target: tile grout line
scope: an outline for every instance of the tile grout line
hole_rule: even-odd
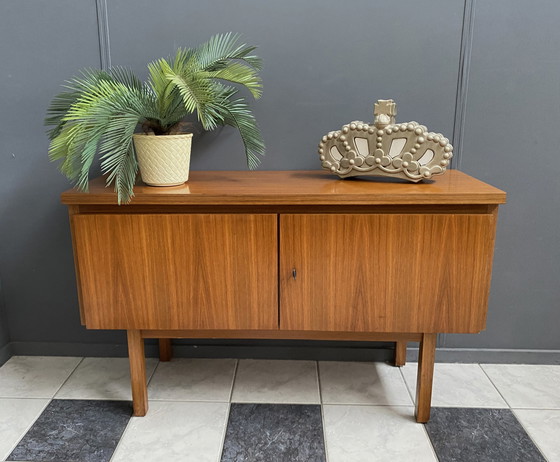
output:
[[[317,382],[319,394],[319,403],[322,407],[323,403],[324,405],[323,400],[322,393],[320,376],[320,372],[319,361],[316,361],[316,366]]]
[[[435,458],[435,461],[439,461],[440,460],[435,447],[430,436],[429,432],[428,432],[426,424],[419,424],[423,427],[423,431],[428,441],[433,454]]]
[[[222,434],[220,450],[219,449],[217,462],[219,462],[222,460],[225,443],[225,440],[227,435],[227,431],[231,409],[231,402],[233,395],[233,391],[235,384],[239,363],[240,359],[235,359],[235,364],[232,379],[229,397],[227,404],[226,416],[223,430]]]
[[[9,457],[11,454],[27,434],[45,410],[47,406],[51,403],[52,399],[44,398],[40,398],[42,399],[46,399],[47,401],[42,408],[35,419],[29,424],[21,435],[17,440],[15,444],[11,447],[7,453],[6,457]],[[5,459],[3,460],[9,461],[9,459]],[[38,398],[33,398],[36,399],[40,399]],[[21,398],[24,399],[26,398]]]
[[[231,408],[231,402],[228,402],[226,411],[225,420],[222,433],[220,450],[218,451],[218,455],[217,462],[220,462],[222,459],[225,443],[225,441],[227,434],[227,429],[228,427]]]
[[[509,402],[503,395],[496,384],[494,382],[486,371],[479,362],[477,364],[484,374],[488,379],[492,385],[506,404],[511,411],[512,408]]]
[[[109,462],[113,461],[114,458],[127,432],[128,431],[134,416],[132,415],[131,415],[121,435],[109,460]],[[160,365],[161,361],[158,360],[158,361],[155,367],[152,372],[148,377],[146,386],[148,387],[149,384],[156,372]],[[148,400],[149,404],[150,400]]]
[[[73,374],[84,361],[85,361],[86,357],[82,357],[82,358],[64,382],[59,388],[55,394],[52,399],[55,399],[56,395],[59,393],[62,388],[68,381]],[[124,435],[129,424],[131,419],[129,417],[129,421],[123,432],[120,437],[116,447],[115,448],[111,457],[110,459],[111,461]]]
[[[401,375],[401,377],[405,385],[405,387],[410,398],[413,406],[415,406],[415,399],[412,394],[410,390],[407,382],[403,372],[403,368],[406,366],[402,366],[398,368]]]
[[[321,417],[323,444],[325,455],[325,462],[329,462],[328,450],[326,440],[326,425],[324,413],[324,405],[323,401],[321,383],[320,374],[320,370],[319,361],[316,361],[317,383],[318,384],[320,409]]]
[[[155,374],[161,363],[161,362],[162,361],[158,360],[156,365],[152,371],[149,375],[147,379],[146,387],[148,387],[151,381]],[[145,360],[146,362],[146,359]]]
[[[511,407],[511,410],[514,411],[516,410],[521,411],[526,411],[524,410],[533,411],[560,411],[560,408],[548,408],[528,407],[527,408],[521,407]]]
[[[531,435],[528,430],[523,423],[518,417],[514,409],[510,408],[510,410],[519,424],[520,424],[522,428],[533,443],[542,456],[546,461],[549,461],[548,457],[546,457],[544,452]]]
[[[76,371],[80,365],[84,362],[85,358],[86,357],[82,357],[76,366],[75,366],[67,377],[63,382],[58,388],[54,394],[51,399],[55,399],[57,395],[68,381],[70,378]]]
[[[529,438],[533,443],[544,459],[548,461],[548,457],[545,457],[544,453],[525,427],[519,418],[510,404],[503,395],[495,383],[494,383],[489,375],[482,365],[482,364],[478,363],[478,365],[485,375],[508,406],[508,408],[514,417],[521,426]]]
[[[530,410],[541,411],[559,411],[560,409],[556,408],[549,409],[543,408],[515,408],[511,407],[480,363],[476,363],[481,369],[513,414],[518,422],[544,459],[549,460],[539,446],[533,439],[523,424],[517,416],[516,411]],[[240,360],[235,359],[229,394],[225,419],[222,431],[222,442],[218,462],[223,457],[224,445],[228,426],[234,388],[239,368]],[[316,383],[318,387],[321,416],[321,421],[323,428],[322,432],[325,455],[325,462],[329,460],[327,451],[326,436],[326,430],[324,410],[324,405],[322,393],[319,361],[314,361],[316,372]],[[109,460],[112,461],[117,453],[125,436],[130,430],[131,423],[133,419],[130,418],[123,430],[119,440]],[[412,407],[409,405],[376,404],[360,403],[358,404],[350,404],[350,406],[385,407]],[[59,393],[61,389],[76,371],[79,367],[87,358],[81,358],[54,395]],[[427,426],[423,425],[427,437],[436,461],[439,460],[437,453],[427,430]],[[38,417],[30,425],[14,447],[7,454],[7,458],[12,452],[36,421]],[[38,415],[39,417],[44,411],[44,409],[56,398],[28,398],[31,399],[45,399],[47,402]],[[405,383],[409,396],[412,396],[404,376],[403,369],[401,366],[400,371],[401,377]],[[148,381],[152,380],[160,365],[158,360]],[[436,406],[442,408],[449,408],[458,407],[467,408],[470,406]],[[195,402],[224,403],[224,401],[197,401]],[[332,406],[348,406],[348,403],[337,403]],[[178,400],[154,400],[157,401],[166,401],[173,402]],[[478,406],[472,407],[472,409],[485,408]],[[307,403],[293,403],[296,404],[309,404]],[[18,399],[27,399],[25,398],[15,398]],[[289,404],[287,403],[277,403],[280,404]],[[490,407],[491,410],[496,407]]]
[[[420,424],[427,439],[435,459],[435,461],[440,461],[438,456],[435,447],[429,434],[427,430],[426,424]],[[403,381],[408,394],[412,402],[413,411],[415,408],[415,399],[412,394],[410,390],[407,382],[404,375],[403,370],[404,366],[400,366],[399,369],[400,374]],[[435,374],[435,366],[434,368],[434,376]],[[435,406],[430,406],[433,407]]]
[[[232,403],[233,393],[238,372],[240,360],[236,358],[233,376],[231,384],[231,388],[230,390],[228,402]]]
[[[223,400],[201,399],[170,398],[172,399],[167,398],[165,399],[158,398],[156,399],[150,399],[149,402],[160,403],[167,403],[171,402],[182,403],[205,403],[209,404],[214,403],[214,404],[219,403],[226,404],[230,402],[230,401]],[[123,401],[121,400],[107,400],[110,401]],[[102,399],[105,400],[107,399]]]
[[[393,404],[371,403],[325,403],[325,405],[332,406],[342,406],[365,407],[386,407],[409,408],[414,408],[415,404]],[[505,407],[499,407],[487,405],[487,406],[448,405],[437,405],[430,408],[453,409],[510,409]],[[511,408],[517,410],[533,410],[560,411],[560,409],[556,408],[549,409],[547,408]],[[310,404],[308,403],[286,403],[279,402],[275,403],[266,403],[269,404]],[[243,402],[247,404],[251,402]],[[162,399],[157,401],[163,401]],[[209,402],[208,400],[203,402]]]
[[[341,406],[364,407],[387,407],[408,408],[414,408],[414,404],[384,404],[364,403],[324,403],[324,405],[333,406]],[[297,402],[292,404],[298,404]],[[305,404],[304,402],[300,404]]]
[[[135,416],[131,415],[122,433],[108,462],[112,462],[117,452],[123,441],[125,436],[128,431],[132,421],[134,417]]]
[[[114,458],[128,430],[132,420],[132,418],[135,416],[131,415],[117,443],[109,460],[111,462]],[[149,384],[159,366],[161,362],[159,359],[156,365],[147,379],[146,388]],[[99,401],[110,401],[112,400],[102,399]],[[122,401],[121,399],[116,401]],[[146,357],[145,360],[146,362]],[[128,401],[130,400],[125,400]]]
[[[53,395],[49,398],[30,398],[33,399],[43,399],[48,400],[36,417],[27,427],[24,432],[21,436],[9,451],[7,457],[11,456],[10,455],[15,449],[27,434],[32,427],[43,413],[47,407],[52,401],[60,390],[83,361],[85,357],[81,357],[80,361],[76,365],[68,375],[61,385],[58,388]],[[18,398],[21,399],[28,399],[26,398]]]

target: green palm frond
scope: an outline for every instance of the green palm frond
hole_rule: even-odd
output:
[[[217,83],[215,91],[221,94],[221,98],[217,99],[215,103],[215,110],[223,114],[224,125],[229,125],[238,129],[240,133],[245,149],[248,167],[251,169],[256,169],[261,161],[260,157],[265,155],[265,146],[259,129],[255,119],[246,101],[242,98],[233,99],[238,92],[235,88],[218,84]]]
[[[265,150],[264,142],[261,135],[255,119],[248,106],[245,100],[240,98],[236,100],[225,100],[222,107],[225,114],[224,121],[227,125],[235,127],[239,130],[242,140],[244,144],[247,158],[247,164],[250,169],[256,169],[260,163],[260,156],[264,156]]]
[[[67,92],[62,92],[53,99],[48,109],[45,121],[45,126],[54,126],[52,129],[48,130],[47,134],[50,139],[53,139],[60,135],[64,125],[62,119],[65,115],[68,108],[72,106],[79,96],[79,92],[75,91],[69,91]]]
[[[52,101],[47,111],[47,117],[45,120],[45,126],[55,126],[47,132],[50,140],[54,139],[61,131],[65,123],[63,119],[69,109],[77,100],[85,90],[86,81],[90,82],[86,85],[91,85],[100,80],[108,77],[107,73],[102,71],[86,69],[82,71],[82,76],[66,82],[64,86],[67,90],[55,96]]]
[[[115,181],[115,190],[118,194],[119,202],[129,202],[133,194],[133,189],[138,169],[132,141],[132,136],[138,123],[138,116],[129,113],[128,115],[116,116],[104,136],[100,146],[102,172],[108,174],[106,181],[108,185]]]
[[[231,60],[243,60],[249,65],[257,70],[261,70],[261,60],[256,56],[250,54],[257,48],[244,44],[238,45],[240,35],[231,33],[219,34],[212,37],[206,42],[201,45],[195,52],[196,60],[200,67],[200,70],[215,70]]]
[[[169,68],[169,65],[165,59],[159,59],[159,60],[149,63],[148,67],[150,75],[150,80],[149,84],[156,97],[157,103],[157,108],[163,125],[182,103],[181,96],[175,86],[166,76],[165,70]],[[181,119],[183,115],[177,114]]]
[[[207,110],[209,105],[215,97],[212,91],[212,82],[199,73],[193,73],[188,70],[188,64],[185,64],[185,68],[174,70],[175,66],[169,64],[166,60],[162,59],[158,63],[161,72],[168,81],[172,85],[171,89],[176,89],[180,94],[186,113],[197,113],[199,119],[206,130],[211,130],[217,127],[217,122]]]
[[[250,91],[254,98],[258,99],[262,94],[262,84],[257,71],[253,68],[245,65],[239,62],[230,62],[217,71],[213,71],[208,73],[209,78],[217,79],[245,86]]]
[[[197,112],[198,119],[206,130],[210,130],[224,124],[224,119],[227,115],[220,112],[216,103],[222,99],[221,87],[215,83],[221,80],[240,85],[248,89],[255,98],[260,98],[262,85],[258,73],[260,66],[260,60],[250,54],[255,48],[244,44],[238,45],[239,37],[230,33],[215,36],[195,50],[189,49],[178,49],[174,59],[171,63],[163,59],[151,64],[157,65],[158,73],[157,80],[163,82],[162,74],[180,93],[187,113]],[[251,155],[246,150],[247,156]]]
[[[130,80],[125,73],[118,74],[119,81],[108,74],[89,73],[82,78],[74,78],[75,87],[81,89],[61,120],[64,125],[60,135],[54,137],[51,143],[49,153],[52,160],[63,159],[60,170],[81,189],[87,190],[89,169],[98,150],[102,160],[102,171],[109,174],[106,184],[112,184],[115,180],[115,189],[118,194],[119,202],[129,202],[137,170],[135,157],[131,150],[132,136],[138,123],[147,115],[154,115],[153,98],[143,85]],[[123,159],[128,155],[133,159]]]
[[[253,54],[255,47],[239,43],[239,36],[229,33],[214,36],[197,48],[180,48],[172,59],[159,59],[148,64],[150,80],[144,84],[128,69],[117,67],[107,71],[85,69],[80,75],[67,82],[65,91],[54,97],[48,109],[45,124],[52,127],[47,133],[50,140],[49,153],[51,161],[58,161],[61,172],[83,190],[87,190],[89,170],[97,153],[101,160],[102,172],[107,175],[107,185],[114,184],[120,204],[131,199],[138,168],[132,138],[138,124],[158,135],[174,130],[186,115],[195,113],[205,129],[210,130],[220,125],[230,125],[238,129],[244,143],[248,166],[256,169],[264,152],[264,144],[254,117],[246,101],[237,95],[238,89],[230,84],[246,88],[255,99],[261,97],[262,85],[258,72],[261,67],[261,60]]]
[[[112,78],[117,81],[132,89],[139,90],[143,89],[144,85],[129,69],[117,66],[110,69],[109,73]]]

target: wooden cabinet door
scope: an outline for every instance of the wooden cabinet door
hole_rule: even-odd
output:
[[[495,227],[495,216],[491,214],[358,214],[354,215],[334,214],[280,215],[280,327],[286,330],[398,332],[479,332],[485,325],[487,302],[489,292]]]
[[[91,328],[120,329],[278,329],[277,216],[273,214],[239,215],[220,214],[79,214],[72,217],[78,276],[81,288],[80,296],[86,327]]]

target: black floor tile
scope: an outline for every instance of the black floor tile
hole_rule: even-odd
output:
[[[131,402],[87,400],[53,400],[47,407],[7,459],[9,461],[45,461],[68,462],[108,462],[112,455],[132,414]]]
[[[509,409],[451,408],[432,408],[430,420],[426,425],[427,430],[440,462],[512,462],[516,461],[531,462],[547,462]]]
[[[231,407],[225,441],[222,456],[222,462],[325,462],[325,457],[321,411],[320,405],[251,404],[234,404]]]

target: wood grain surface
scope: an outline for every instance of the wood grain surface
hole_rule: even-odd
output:
[[[88,328],[121,329],[278,329],[277,250],[277,217],[273,215],[93,215],[74,215],[72,219],[75,236],[75,247],[85,321]]]
[[[479,215],[362,215],[281,215],[280,220],[280,311],[282,330],[395,332],[478,332],[484,328],[489,291],[495,227],[495,214]]]
[[[431,402],[433,382],[433,376],[435,360],[436,341],[437,335],[433,333],[425,333],[422,337],[419,347],[419,352],[417,376],[416,396],[415,403],[415,409],[416,421],[419,423],[425,423],[429,421],[431,408]]]
[[[395,347],[394,365],[398,367],[402,367],[406,364],[407,346],[407,342],[405,341],[397,341]]]
[[[132,204],[118,207],[115,193],[104,185],[103,177],[90,182],[90,194],[72,190],[62,193],[62,201],[69,206],[82,321],[89,328],[128,330],[134,416],[144,416],[148,407],[143,338],[159,338],[161,361],[171,359],[171,338],[227,338],[396,341],[395,365],[405,364],[407,342],[420,341],[416,414],[418,423],[429,420],[437,332],[480,332],[485,326],[498,205],[505,202],[506,193],[453,169],[431,181],[414,184],[365,178],[341,180],[321,171],[265,172],[192,172],[188,184],[169,188],[137,186]]]
[[[78,254],[76,251],[77,246],[76,241],[76,232],[73,225],[73,221],[72,217],[79,212],[79,206],[75,205],[68,205],[68,212],[69,216],[71,233],[72,245],[73,249],[74,265],[76,277],[77,293],[79,305],[80,319],[81,324],[85,326],[85,320],[84,305],[82,301],[82,286],[80,278],[78,259]]]
[[[210,172],[192,171],[188,183],[180,186],[163,188],[152,187],[141,184],[135,187],[135,196],[130,205],[164,204],[169,205],[302,205],[392,205],[413,204],[417,205],[438,204],[499,204],[505,202],[506,193],[456,170],[449,170],[443,175],[415,184],[401,181],[367,178],[341,179],[324,171],[214,171]],[[89,194],[72,189],[62,194],[62,202],[66,204],[117,204],[116,195],[111,187],[106,189],[104,178],[97,178],[89,183]]]
[[[133,402],[133,416],[145,416],[148,408],[147,382],[146,375],[144,341],[139,330],[128,330],[127,334],[129,361]]]
[[[293,331],[271,330],[162,330],[148,329],[140,331],[143,338],[191,338],[189,339],[198,338],[221,339],[231,338],[242,339],[296,339],[319,340],[368,341],[391,342],[395,341],[418,342],[423,338],[421,333],[366,332],[312,331]]]
[[[159,360],[162,362],[167,362],[171,360],[172,359],[173,351],[171,341],[171,339],[165,338],[159,338],[159,343],[158,341],[159,349]]]

